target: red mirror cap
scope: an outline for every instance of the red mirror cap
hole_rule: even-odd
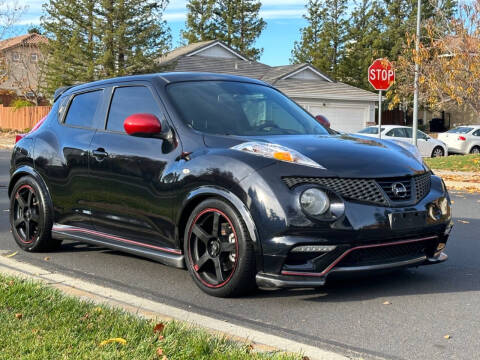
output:
[[[131,115],[125,119],[124,124],[124,128],[127,134],[131,135],[140,134],[150,135],[157,134],[161,132],[161,125],[159,119],[155,115],[146,113],[140,113]]]

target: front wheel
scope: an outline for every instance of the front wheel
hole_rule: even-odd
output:
[[[443,148],[439,146],[438,146],[434,148],[431,155],[432,158],[437,157],[443,157],[445,154],[445,152]]]
[[[193,211],[189,219],[185,230],[184,249],[187,267],[195,282],[200,289],[210,295],[221,297],[232,297],[246,294],[256,288],[255,277],[255,259],[253,246],[243,220],[234,208],[226,202],[219,199],[208,199],[199,204]]]

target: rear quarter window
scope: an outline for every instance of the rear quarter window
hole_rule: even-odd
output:
[[[89,128],[95,128],[95,116],[102,99],[103,94],[103,90],[97,90],[89,92],[76,94],[71,101],[66,115],[64,120],[64,124],[71,126]]]

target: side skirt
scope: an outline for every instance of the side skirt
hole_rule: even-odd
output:
[[[52,231],[52,238],[60,240],[72,240],[99,246],[151,259],[160,263],[178,268],[185,268],[184,257],[180,250],[173,249],[144,244],[131,240],[99,232],[93,230],[80,228],[66,225],[54,224]]]

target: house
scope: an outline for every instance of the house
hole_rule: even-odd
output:
[[[43,58],[40,50],[40,46],[48,42],[47,37],[34,33],[14,37],[0,41],[1,66],[0,87],[3,103],[8,103],[12,97],[20,96],[37,103],[41,96],[39,93],[39,84],[41,76],[40,65]]]
[[[297,64],[273,67],[262,63],[250,60],[218,40],[193,43],[176,49],[158,60],[160,66],[164,69],[170,71],[217,72],[250,77],[264,81],[274,86],[294,100],[313,115],[323,115],[330,121],[332,128],[340,131],[355,132],[375,121],[375,109],[378,99],[377,94],[336,81],[309,64]]]

